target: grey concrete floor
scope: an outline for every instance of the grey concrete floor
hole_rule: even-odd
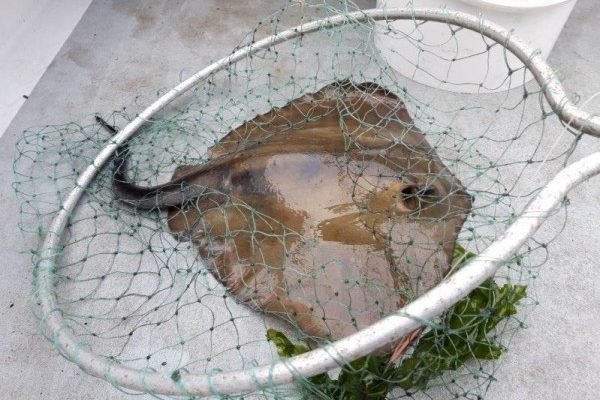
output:
[[[20,236],[17,227],[18,207],[10,185],[15,141],[23,129],[34,126],[80,120],[97,111],[109,111],[126,105],[131,112],[144,108],[134,98],[151,99],[156,89],[171,86],[178,81],[181,70],[194,71],[227,53],[260,18],[279,7],[280,1],[264,0],[251,2],[187,1],[120,2],[115,0],[95,0],[0,141],[0,178],[5,183],[0,189],[0,200],[3,224],[0,252],[5,257],[3,278],[0,282],[2,301],[0,305],[0,362],[3,367],[0,377],[0,399],[101,399],[128,398],[103,381],[88,376],[55,353],[51,344],[40,336],[28,303],[32,287],[32,270],[26,250],[32,238]],[[518,332],[496,375],[498,381],[491,386],[487,399],[596,399],[600,390],[600,346],[597,339],[600,324],[596,316],[600,307],[600,274],[599,249],[595,235],[600,214],[600,192],[597,178],[572,192],[568,225],[554,244],[550,260],[545,264],[536,291],[540,304],[528,319],[528,329]],[[597,42],[599,6],[595,0],[579,0],[548,62],[562,73],[567,90],[586,99],[600,91],[600,47]],[[574,159],[600,149],[600,142],[586,138],[576,152]],[[600,97],[586,105],[587,110],[600,112]],[[374,1],[360,1],[362,7],[373,7]]]

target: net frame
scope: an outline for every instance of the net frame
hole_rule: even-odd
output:
[[[221,395],[260,390],[270,386],[291,383],[298,376],[314,376],[366,355],[385,344],[395,341],[450,307],[496,272],[537,229],[561,202],[568,191],[593,175],[600,173],[600,153],[593,154],[565,168],[537,195],[525,210],[498,239],[470,263],[434,288],[396,313],[355,334],[304,354],[252,369],[201,375],[186,374],[177,380],[159,373],[131,368],[89,350],[71,331],[61,312],[56,299],[55,274],[62,236],[70,216],[76,208],[79,200],[102,167],[108,162],[118,147],[132,137],[145,122],[200,81],[258,51],[318,30],[369,20],[418,20],[450,23],[476,32],[499,43],[518,58],[534,76],[554,112],[567,126],[600,138],[600,117],[592,115],[578,108],[571,102],[555,74],[539,55],[509,31],[493,23],[465,13],[444,10],[411,9],[372,9],[338,15],[303,24],[251,44],[208,66],[173,88],[147,108],[117,134],[78,178],[75,187],[65,198],[61,209],[53,220],[39,252],[40,260],[35,283],[46,332],[64,357],[76,363],[88,374],[108,380],[116,386],[156,394],[198,396],[217,394]]]

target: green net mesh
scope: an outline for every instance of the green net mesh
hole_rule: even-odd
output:
[[[506,52],[502,45],[480,36],[482,50],[475,55],[439,60],[448,63],[443,77],[420,60],[436,56],[436,47],[453,40],[459,50],[461,28],[448,24],[414,20],[397,26],[390,23],[354,22],[294,39],[257,53],[210,76],[147,123],[120,153],[116,163],[107,165],[89,187],[69,221],[56,270],[56,297],[69,329],[94,352],[141,371],[159,371],[176,381],[186,374],[204,374],[241,369],[249,370],[305,351],[364,328],[422,294],[495,240],[551,175],[564,166],[580,134],[568,130],[552,112],[535,81],[505,92],[488,93],[489,89],[526,78],[526,66],[506,57],[506,77],[500,82],[486,82],[487,75],[461,80],[449,71],[467,57],[489,57],[492,52]],[[401,342],[317,377],[298,377],[295,385],[269,387],[248,397],[359,399],[408,398],[482,398],[514,333],[522,326],[527,307],[535,303],[532,283],[548,254],[548,247],[557,232],[546,232],[531,239],[497,275],[439,318],[425,322],[425,327]],[[37,233],[41,241],[78,175],[111,139],[111,131],[90,116],[77,123],[27,129],[18,143],[14,186],[20,200],[21,229]],[[356,9],[352,2],[289,2],[275,14],[263,19],[239,47],[303,22]],[[439,81],[438,87],[423,86],[393,71],[373,45],[375,34],[393,37],[418,50],[418,58],[404,57],[416,71]],[[117,130],[135,117],[122,110],[97,114]],[[444,40],[427,38],[425,28],[434,24],[446,33]],[[135,198],[129,180],[142,188],[172,182]],[[439,90],[449,84],[474,88],[475,93],[463,94]],[[40,262],[35,245],[31,251],[34,265]],[[559,209],[557,218],[567,219],[564,209]]]

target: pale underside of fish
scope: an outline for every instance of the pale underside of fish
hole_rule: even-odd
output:
[[[150,188],[133,185],[126,178],[126,150],[117,157],[113,188],[118,198],[138,208],[168,208],[168,228],[179,240],[192,240],[209,269],[238,301],[251,307],[283,317],[314,339],[338,339],[378,321],[436,285],[449,271],[458,234],[471,209],[471,199],[463,186],[449,171],[415,125],[402,101],[394,94],[373,83],[355,84],[345,81],[334,83],[248,121],[231,132],[209,150],[210,160],[204,164],[177,167],[170,183]]]

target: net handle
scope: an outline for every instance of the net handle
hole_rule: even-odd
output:
[[[553,71],[540,56],[509,31],[493,23],[465,13],[436,9],[372,9],[337,15],[300,25],[246,46],[210,65],[179,84],[157,100],[126,126],[100,151],[92,163],[78,177],[75,187],[65,198],[61,208],[53,220],[41,248],[35,281],[38,301],[41,305],[43,330],[63,356],[79,365],[88,374],[105,379],[115,385],[144,392],[168,395],[193,395],[228,394],[252,391],[293,382],[296,376],[313,376],[370,353],[375,349],[400,338],[421,324],[446,310],[496,272],[538,228],[553,209],[559,206],[566,193],[581,182],[600,172],[600,153],[593,154],[565,168],[545,187],[501,237],[470,263],[428,292],[399,311],[352,335],[323,347],[295,357],[252,369],[201,375],[176,374],[178,379],[154,371],[133,369],[107,357],[92,352],[87,345],[76,337],[62,315],[55,293],[56,282],[54,272],[58,269],[57,258],[60,253],[60,241],[69,218],[88,186],[120,145],[134,135],[141,126],[160,110],[202,80],[258,51],[309,33],[346,24],[376,20],[425,20],[449,23],[475,31],[500,43],[524,63],[543,89],[546,99],[562,121],[584,133],[600,137],[600,118],[577,108],[569,99]]]

